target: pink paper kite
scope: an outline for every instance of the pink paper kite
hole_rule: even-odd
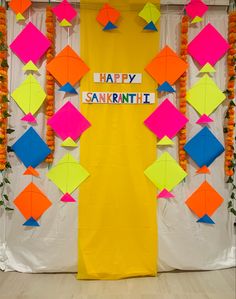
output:
[[[51,43],[49,39],[45,36],[43,35],[41,31],[30,22],[26,25],[26,26],[10,45],[11,50],[25,63],[27,63],[31,60],[33,63],[37,63],[38,60],[42,57],[49,47]]]
[[[201,31],[190,43],[188,46],[188,53],[203,67],[206,63],[210,63],[213,67],[219,59],[226,53],[229,48],[229,44],[228,43],[220,33],[210,24],[207,24]]]
[[[158,106],[154,112],[144,121],[144,124],[160,139],[161,139],[165,136],[169,137],[171,139],[183,128],[188,121],[188,119],[182,114],[179,111],[167,98],[166,100],[162,102],[162,104]]]
[[[47,124],[51,126],[56,133],[64,140],[70,137],[75,141],[79,138],[82,133],[92,125],[89,122],[77,109],[71,102],[67,102],[64,106],[57,111],[48,121]]]
[[[70,22],[74,19],[77,14],[77,12],[73,7],[67,0],[63,0],[63,1],[52,9],[54,13],[57,17],[59,21],[63,21],[61,20],[65,19],[69,22]]]
[[[208,6],[200,0],[191,0],[190,3],[185,6],[186,11],[187,15],[193,19],[197,16],[200,17],[201,17],[205,14],[208,9]]]

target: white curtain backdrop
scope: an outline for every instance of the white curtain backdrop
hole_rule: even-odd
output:
[[[225,183],[224,170],[224,153],[210,166],[211,174],[207,178],[216,190],[224,197],[225,201],[213,216],[216,225],[198,224],[196,216],[190,211],[184,203],[187,198],[200,184],[205,177],[195,174],[196,169],[192,162],[189,168],[189,174],[185,182],[180,184],[174,191],[176,198],[169,200],[159,198],[158,213],[158,254],[159,258],[157,262],[159,271],[167,271],[175,269],[190,270],[210,270],[231,267],[235,265],[235,239],[232,215],[227,212],[227,201],[229,197],[229,191]],[[55,185],[45,177],[48,169],[46,164],[41,164],[37,169],[40,173],[40,178],[34,178],[34,182],[49,198],[54,205],[41,217],[39,228],[27,228],[22,225],[24,218],[16,208],[14,212],[6,212],[1,208],[0,213],[0,268],[5,271],[36,272],[77,272],[77,204],[65,204],[60,201],[61,194]],[[160,29],[161,39],[161,47],[167,44],[179,53],[179,29],[182,11],[176,8],[167,8],[162,12]],[[25,168],[12,152],[11,156],[12,172],[10,176],[11,185],[8,189],[9,196],[12,201],[27,185],[31,181],[31,177],[22,175]],[[204,22],[190,27],[189,41],[197,34],[203,26],[210,22],[226,37],[228,20],[227,13],[223,9],[212,7],[205,18]],[[59,27],[57,22],[56,41],[56,48],[57,54],[68,43],[79,53],[80,46],[79,15],[76,21],[76,26],[71,30],[68,38],[67,29]],[[22,63],[16,56],[9,51],[9,88],[11,93],[24,80],[25,76],[22,70]],[[11,113],[10,124],[12,128],[16,130],[10,137],[9,143],[13,144],[24,132],[28,128],[20,120],[23,114],[18,106],[11,100],[10,107]],[[215,120],[210,127],[219,140],[223,143],[223,122],[226,105],[222,104],[212,116]],[[45,34],[45,7],[36,6],[30,10],[29,19]],[[8,39],[9,45],[24,26],[16,23],[14,14],[9,10],[8,17]],[[226,68],[225,57],[216,66],[215,81],[221,89],[225,89]],[[190,122],[188,126],[188,138],[190,138],[200,130],[200,126],[195,123],[198,118],[197,114],[192,108],[188,107]],[[37,117],[38,125],[34,127],[40,135],[45,139],[45,121],[42,107]],[[189,78],[189,87],[198,80],[198,69],[193,60],[189,58],[190,67]],[[66,151],[60,147],[61,139],[56,139],[55,163],[61,159]],[[37,78],[43,87],[45,80],[45,61],[43,61]],[[56,109],[62,106],[65,101],[60,93],[56,93]],[[169,151],[177,160],[177,138],[176,145]],[[172,93],[168,98],[177,105],[176,95]],[[74,149],[71,153],[79,160],[79,149]],[[73,96],[73,103],[79,105],[78,96]],[[72,195],[77,197],[78,192]],[[158,99],[160,103],[164,99]]]

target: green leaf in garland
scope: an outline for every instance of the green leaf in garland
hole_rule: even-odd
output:
[[[228,203],[228,209],[230,209],[233,205],[232,201],[230,200]]]
[[[3,116],[5,118],[12,116],[10,115],[12,114],[10,114],[6,111],[4,111]]]
[[[8,201],[9,201],[8,195],[7,194],[3,194],[4,199]]]
[[[8,59],[3,59],[1,63],[1,67],[9,67],[7,60]]]
[[[7,161],[5,165],[5,166],[7,169],[12,168],[10,162]]]
[[[7,49],[8,49],[6,45],[2,43],[1,45],[0,43],[0,51],[7,51]]]
[[[5,207],[5,210],[8,211],[14,211],[14,209],[9,207]]]
[[[3,144],[3,138],[0,138],[0,144]]]
[[[231,208],[230,211],[231,212],[236,216],[236,210],[233,208]]]
[[[234,101],[231,100],[230,103],[231,106],[236,106],[234,102]]]
[[[6,134],[10,134],[14,132],[15,132],[15,130],[10,128],[8,128],[6,132],[8,133]]]
[[[5,95],[3,96],[2,97],[2,101],[3,103],[10,102],[7,96]]]
[[[231,199],[235,199],[235,193],[232,193],[231,195]]]
[[[228,133],[228,129],[227,128],[223,128],[223,131],[225,134]]]
[[[4,201],[0,200],[0,206],[4,205]]]
[[[226,182],[227,183],[233,183],[233,179],[230,175],[228,179]]]
[[[12,150],[11,146],[7,146],[7,151],[8,153],[13,152],[15,151],[13,150]]]
[[[0,184],[0,188],[4,186],[4,183],[2,181]]]
[[[4,181],[5,183],[10,184],[10,182],[5,176]]]
[[[234,81],[235,80],[235,76],[231,76],[229,79],[229,81]]]

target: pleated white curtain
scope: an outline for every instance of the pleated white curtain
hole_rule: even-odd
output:
[[[234,266],[236,249],[234,239],[233,217],[227,212],[227,201],[230,193],[224,182],[224,154],[211,165],[211,174],[207,179],[225,200],[221,207],[214,214],[215,225],[211,226],[196,223],[196,219],[184,203],[187,198],[200,184],[204,180],[203,176],[196,176],[194,167],[191,162],[188,178],[173,191],[177,195],[173,200],[159,199],[158,215],[159,259],[158,263],[159,271],[166,271],[174,269],[192,270],[225,268]],[[0,209],[0,269],[7,271],[16,270],[22,272],[77,272],[77,204],[64,204],[60,202],[61,195],[56,186],[46,179],[47,165],[43,164],[36,169],[40,171],[40,178],[34,178],[34,181],[53,203],[52,207],[43,215],[40,221],[40,228],[30,229],[22,226],[24,219],[17,209],[12,213],[6,213]],[[161,47],[167,44],[178,52],[179,50],[181,11],[174,8],[164,10],[161,19]],[[12,174],[10,178],[11,184],[8,190],[10,199],[13,200],[26,186],[32,178],[22,175],[25,166],[11,153]],[[225,36],[227,36],[227,12],[220,8],[211,8],[201,25],[191,26],[189,41],[193,38],[203,26],[210,22]],[[79,54],[80,42],[79,25],[77,25],[69,35],[65,28],[60,28],[57,23],[56,42],[57,53],[69,43]],[[15,55],[10,53],[9,60],[9,85],[11,93],[24,79],[23,65]],[[12,116],[9,123],[16,131],[11,135],[10,144],[14,143],[23,133],[28,128],[19,119],[24,115],[12,99],[10,106]],[[215,121],[210,125],[213,132],[223,143],[223,122],[226,105],[222,104],[212,116]],[[30,9],[29,19],[45,34],[45,6]],[[224,57],[216,66],[215,81],[221,89],[225,90],[226,74],[226,61]],[[22,25],[16,24],[14,15],[9,10],[8,17],[8,39],[9,45],[22,29]],[[188,139],[200,130],[200,126],[194,124],[198,118],[197,113],[189,106],[189,112]],[[34,127],[41,136],[45,137],[45,121],[42,107],[37,117],[38,125]],[[197,67],[190,57],[189,87],[199,79]],[[65,152],[60,146],[61,141],[57,138],[56,143],[55,163],[62,158]],[[43,62],[40,69],[40,74],[37,78],[43,87],[45,82],[45,62]],[[65,101],[60,93],[56,93],[56,108],[61,107]],[[79,160],[79,149],[74,149],[71,154]],[[169,151],[177,159],[177,145]],[[169,98],[173,103],[177,103],[175,94],[171,94]],[[74,97],[73,102],[79,104],[78,97]],[[80,24],[79,23],[79,15],[76,23]]]

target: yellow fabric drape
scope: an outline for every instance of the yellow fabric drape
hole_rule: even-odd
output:
[[[81,104],[81,110],[84,116],[91,122],[92,126],[82,136],[80,145],[81,163],[92,175],[80,186],[79,203],[79,231],[78,244],[79,248],[78,265],[78,279],[117,279],[126,277],[145,276],[155,276],[157,272],[157,234],[156,211],[156,190],[154,186],[144,175],[144,171],[156,158],[156,137],[144,126],[143,121],[154,109],[156,105],[100,104]],[[156,84],[150,76],[144,72],[144,68],[157,52],[159,44],[159,34],[155,32],[143,32],[144,21],[137,15],[146,2],[142,1],[109,1],[109,4],[120,10],[121,14],[117,29],[110,32],[104,32],[101,25],[96,22],[96,14],[104,1],[97,1],[95,5],[89,1],[81,0],[80,18],[81,22],[81,56],[90,68],[90,72],[81,80],[81,91],[155,92]],[[128,73],[143,73],[142,84],[105,84],[93,82],[93,72]]]

